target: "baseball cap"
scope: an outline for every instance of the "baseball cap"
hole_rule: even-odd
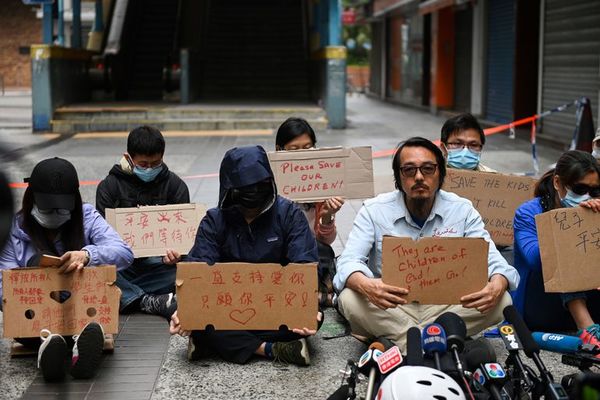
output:
[[[34,168],[30,177],[24,180],[29,183],[29,188],[33,191],[35,204],[41,209],[53,209],[57,208],[64,209],[73,210],[75,206],[75,196],[79,190],[79,179],[75,167],[67,160],[56,157],[40,161]]]

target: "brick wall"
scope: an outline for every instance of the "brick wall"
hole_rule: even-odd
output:
[[[23,55],[19,54],[19,47],[34,44],[38,44],[42,42],[42,35],[41,20],[36,19],[34,7],[24,5],[21,0],[0,0],[1,4],[0,9],[0,73],[4,78],[4,85],[7,87],[31,87],[30,54]]]

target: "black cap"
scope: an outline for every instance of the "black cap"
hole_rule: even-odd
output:
[[[54,209],[58,208],[63,209],[73,210],[75,206],[75,196],[78,192],[79,188],[79,179],[75,167],[67,160],[56,157],[40,161],[34,168],[30,177],[24,180],[29,183],[29,188],[33,191],[35,203],[39,209]]]

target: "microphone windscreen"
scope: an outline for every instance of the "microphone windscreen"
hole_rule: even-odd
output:
[[[511,305],[506,307],[503,311],[504,316],[507,321],[512,324],[518,337],[520,340],[524,351],[528,357],[532,358],[534,353],[539,353],[540,349],[538,345],[533,338],[529,329],[525,323],[523,319],[517,310],[514,306]]]
[[[541,349],[559,353],[576,353],[580,349],[584,342],[579,337],[562,335],[561,334],[537,332],[533,332],[532,335],[534,340]]]
[[[425,354],[432,356],[435,353],[445,353],[447,349],[446,339],[446,335],[444,329],[439,324],[433,323],[434,324],[429,324],[424,327],[422,335],[422,347]]]
[[[410,327],[407,332],[407,353],[405,359],[406,365],[411,366],[423,366],[424,364],[421,341],[421,332],[419,328],[415,327]]]
[[[464,343],[467,333],[466,324],[462,318],[453,312],[445,312],[436,318],[435,323],[440,324],[444,329],[446,334],[448,347],[456,346],[458,351],[461,352],[464,347]]]
[[[396,345],[390,340],[384,337],[379,337],[375,339],[375,342],[378,342],[384,345],[386,351]]]
[[[497,363],[497,357],[496,352],[490,341],[484,338],[478,338],[478,339],[465,342],[465,346],[463,354],[467,371],[473,372],[478,368],[480,364],[493,363]]]
[[[369,349],[376,349],[382,352],[386,352],[386,348],[384,344],[378,341],[374,341],[369,345]]]

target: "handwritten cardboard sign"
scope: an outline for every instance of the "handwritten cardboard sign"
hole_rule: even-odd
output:
[[[316,330],[317,323],[316,318],[318,310],[317,279],[317,264],[289,264],[284,267],[278,264],[218,263],[213,266],[203,263],[177,263],[177,287],[178,315],[183,329],[190,330],[197,329],[202,330],[211,325],[218,330],[278,330],[283,324],[290,329],[304,327]]]
[[[116,277],[116,266],[101,266],[85,268],[81,271],[67,274],[60,274],[57,268],[21,268],[2,271],[4,327],[3,336],[8,338],[39,337],[41,329],[47,329],[54,333],[65,335],[79,334],[85,325],[93,320],[100,323],[106,333],[118,333],[120,291],[114,284]],[[54,299],[60,299],[58,291],[67,291],[71,296],[62,303]]]
[[[530,177],[517,176],[473,171],[448,168],[443,189],[457,194],[472,201],[474,206],[481,215],[487,230],[496,245],[512,245],[514,237],[513,228],[513,221],[516,209],[524,202],[534,197],[535,180]]]
[[[384,236],[382,246],[382,278],[385,283],[409,289],[407,299],[410,303],[414,301],[424,304],[459,304],[462,296],[481,290],[486,284],[488,277],[488,242],[481,238],[467,238],[447,237],[437,238],[429,237],[414,241],[410,238]]]
[[[600,214],[580,207],[562,208],[539,214],[535,216],[540,250],[545,291],[564,293],[589,290],[600,287],[600,218]]]
[[[182,254],[187,254],[193,246],[199,224],[206,212],[206,206],[199,204],[175,204],[177,205],[147,206],[128,208],[106,209],[106,220],[119,234],[124,241],[131,247],[136,257],[161,256],[165,255],[167,249],[172,249]]]
[[[341,196],[347,199],[360,199],[373,197],[374,193],[373,182],[373,167],[371,147],[354,147],[352,148],[327,148],[291,151],[285,151],[269,152],[268,155],[275,178],[279,194],[291,200],[298,202],[311,202],[324,200],[336,196]]]

